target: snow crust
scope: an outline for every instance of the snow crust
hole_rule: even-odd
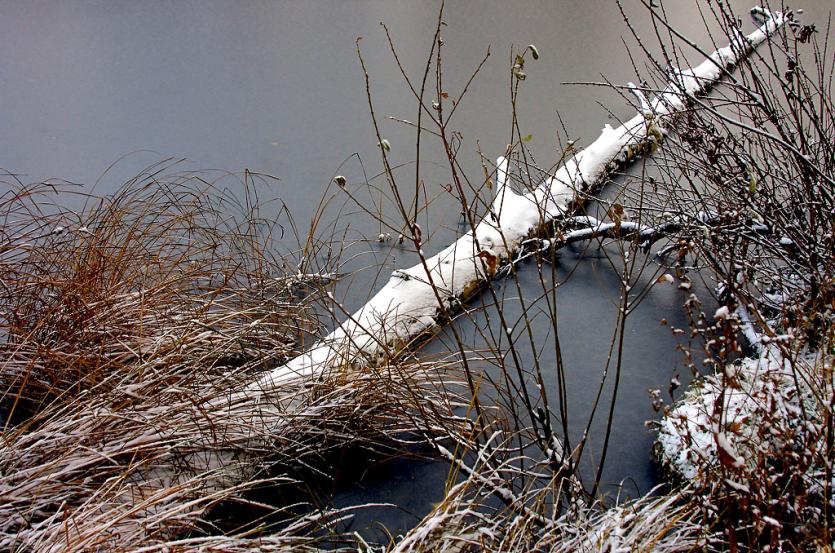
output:
[[[744,467],[746,458],[755,458],[753,452],[759,444],[760,422],[776,418],[787,420],[795,415],[799,399],[789,374],[783,371],[763,370],[759,359],[747,358],[738,365],[727,365],[723,374],[709,376],[698,386],[687,391],[684,397],[660,422],[658,442],[658,453],[663,463],[685,480],[701,484],[706,483],[708,473],[718,469],[720,451],[739,468]]]

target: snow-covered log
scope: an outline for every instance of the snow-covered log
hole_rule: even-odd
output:
[[[305,378],[347,363],[373,363],[404,347],[417,338],[437,330],[444,320],[445,309],[470,300],[492,277],[498,268],[510,262],[522,243],[547,225],[576,211],[588,194],[601,186],[613,169],[631,161],[639,155],[654,152],[663,137],[666,125],[689,104],[690,99],[709,90],[729,70],[784,23],[783,14],[756,8],[751,12],[764,17],[765,24],[747,36],[741,34],[729,45],[716,51],[697,67],[674,71],[666,89],[649,101],[642,97],[642,111],[617,128],[606,125],[598,138],[581,151],[577,152],[549,178],[531,192],[519,194],[512,190],[507,181],[508,160],[500,157],[497,163],[497,192],[489,213],[475,228],[435,255],[408,269],[395,270],[387,283],[371,300],[311,349],[261,377],[244,392],[249,397],[269,392],[275,385],[297,378]]]

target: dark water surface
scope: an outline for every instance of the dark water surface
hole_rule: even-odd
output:
[[[417,77],[431,45],[438,10],[435,2],[343,1],[287,2],[247,1],[126,1],[0,2],[0,166],[28,183],[53,178],[89,184],[101,179],[94,192],[107,193],[148,164],[167,157],[186,158],[177,170],[258,171],[280,178],[263,195],[285,202],[304,228],[335,173],[345,175],[351,184],[364,181],[361,159],[370,177],[380,169],[355,42],[360,37],[378,115],[416,119],[416,107],[388,50],[380,20],[389,26],[406,70]],[[617,122],[599,101],[621,118],[633,112],[621,97],[609,90],[560,84],[568,81],[637,80],[621,39],[632,42],[613,1],[572,0],[555,2],[449,2],[445,18],[445,88],[455,97],[490,47],[491,55],[456,114],[452,125],[463,134],[461,161],[465,171],[479,181],[481,172],[475,140],[490,159],[503,152],[510,136],[509,63],[511,45],[536,44],[542,59],[528,64],[519,111],[522,128],[534,137],[528,146],[545,167],[554,162],[561,117],[569,135],[583,144],[596,137],[603,124]],[[687,295],[669,286],[654,291],[628,321],[625,358],[613,433],[604,479],[611,494],[623,480],[630,495],[647,491],[658,479],[650,454],[652,436],[642,423],[653,415],[646,389],[665,386],[674,373],[683,372],[676,339],[660,319],[685,327],[679,307]],[[560,327],[574,434],[585,420],[605,362],[614,324],[618,277],[597,254],[582,255],[565,251],[557,274]],[[343,505],[359,500],[396,503],[401,510],[375,511],[358,526],[379,517],[396,532],[409,527],[440,498],[447,471],[443,464],[397,462],[395,471],[382,466],[361,486],[342,492],[334,501]],[[374,277],[408,261],[407,253],[371,247],[360,240],[349,253],[371,252],[346,267],[361,270],[340,288],[349,309],[357,308],[383,281]],[[406,195],[414,184],[414,132],[399,123],[381,120],[382,133],[392,145],[392,162],[408,164],[397,172]],[[443,194],[425,217],[425,228],[436,229],[426,253],[438,251],[458,234],[458,206]],[[669,16],[692,40],[712,49],[694,1],[664,2]],[[421,171],[430,197],[440,193],[449,176],[437,146],[424,145]],[[380,232],[369,216],[347,207],[350,241]],[[803,1],[807,19],[825,22],[830,0]],[[652,32],[637,0],[624,2],[640,32],[650,39]],[[534,295],[539,287],[534,270],[522,271],[523,286]],[[461,332],[477,341],[474,321],[460,323]],[[519,308],[512,291],[504,284],[509,312]],[[603,429],[601,420],[594,428],[592,448],[598,448]],[[555,364],[548,348],[539,355],[543,366]],[[428,352],[443,350],[442,340],[428,346]],[[543,341],[549,327],[542,323]]]

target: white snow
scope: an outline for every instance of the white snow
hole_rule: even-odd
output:
[[[770,429],[771,440],[778,440],[786,430],[763,425],[792,425],[801,418],[801,403],[810,401],[809,390],[797,392],[793,375],[783,365],[771,359],[771,350],[764,349],[759,358],[744,358],[740,364],[727,364],[722,372],[708,377],[688,390],[683,397],[660,421],[658,441],[658,452],[663,464],[684,479],[701,485],[718,467],[720,462],[717,449],[721,449],[737,468],[745,468],[748,463],[754,463],[759,453],[769,446],[762,432],[763,427]],[[795,360],[808,368],[817,362],[813,357]],[[746,482],[727,483],[735,489],[743,490]]]

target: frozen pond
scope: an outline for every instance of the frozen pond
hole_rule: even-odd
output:
[[[350,183],[363,180],[360,159],[371,176],[380,169],[355,42],[360,37],[378,115],[416,118],[415,104],[390,54],[380,20],[389,26],[406,70],[417,76],[431,45],[437,13],[434,3],[398,1],[234,2],[210,1],[0,2],[0,122],[0,166],[27,182],[56,179],[95,185],[95,193],[106,193],[147,165],[168,157],[186,159],[177,170],[256,171],[280,178],[264,194],[285,203],[303,232],[334,174],[344,174]],[[455,116],[453,127],[462,132],[461,166],[477,179],[482,174],[475,141],[490,159],[502,153],[510,138],[509,61],[511,47],[535,43],[542,57],[528,66],[519,107],[520,124],[534,138],[528,145],[543,166],[553,163],[561,124],[581,144],[595,138],[604,123],[616,120],[598,101],[620,117],[631,113],[622,97],[609,90],[561,84],[567,82],[608,80],[621,84],[636,78],[621,38],[629,36],[614,1],[564,0],[557,2],[449,2],[445,18],[445,89],[459,91],[490,47],[491,54]],[[628,321],[624,364],[604,482],[607,493],[615,494],[621,481],[628,496],[644,493],[658,481],[650,453],[653,437],[643,423],[654,416],[646,389],[665,386],[676,372],[685,375],[675,335],[658,320],[686,328],[680,306],[688,294],[668,286],[651,294]],[[560,324],[572,433],[581,431],[605,363],[614,326],[617,274],[594,252],[565,251],[557,275]],[[377,517],[397,532],[409,527],[441,497],[447,469],[443,463],[397,461],[394,465],[373,468],[367,482],[336,494],[337,505],[362,500],[396,503],[402,509],[370,513],[356,523],[361,527]],[[356,275],[341,287],[348,309],[356,308],[386,280],[374,277],[404,263],[397,253],[358,241],[349,252],[372,251],[354,264]],[[396,122],[382,121],[383,131],[406,189],[413,186],[414,132]],[[426,250],[432,255],[457,234],[458,207],[448,197],[434,204],[426,221],[435,232]],[[693,40],[712,49],[695,2],[665,2],[669,17]],[[427,145],[422,152],[422,177],[431,196],[449,179],[438,149]],[[366,214],[351,215],[349,239],[376,236],[377,227]],[[823,24],[830,0],[805,1],[806,18]],[[638,0],[624,2],[637,27],[651,35]],[[522,271],[523,286],[534,295],[539,285],[534,271]],[[477,342],[478,319],[460,323],[461,333]],[[588,447],[599,448],[605,419],[592,428],[601,437]],[[556,362],[546,351],[539,357],[544,366]],[[429,345],[427,351],[442,351],[443,340]],[[515,295],[508,285],[500,285],[500,294]],[[543,340],[551,328],[541,320]]]

